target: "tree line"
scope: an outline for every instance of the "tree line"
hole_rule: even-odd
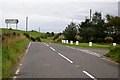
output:
[[[93,15],[92,19],[91,20],[87,18],[86,17],[85,21],[81,22],[82,23],[77,24],[73,22],[70,23],[63,32],[64,37],[70,41],[71,40],[75,41],[77,40],[81,42],[86,42],[90,41],[98,43],[102,43],[106,41],[107,40],[109,42],[113,42],[120,43],[120,17],[116,16],[114,16],[107,14],[103,19],[101,12],[95,12]]]

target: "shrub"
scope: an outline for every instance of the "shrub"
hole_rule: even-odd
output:
[[[23,34],[28,38],[32,37],[31,36],[30,34],[26,33]]]
[[[81,38],[79,35],[76,35],[75,38],[78,42]]]
[[[37,40],[33,37],[31,37],[31,40],[35,42]]]
[[[105,40],[107,43],[112,43],[113,39],[112,37],[106,37]]]
[[[40,37],[36,37],[36,40],[40,42],[41,42],[41,41]]]

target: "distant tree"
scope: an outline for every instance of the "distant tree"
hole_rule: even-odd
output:
[[[54,36],[54,32],[53,33],[52,31],[51,36]]]
[[[70,41],[71,40],[75,41],[75,35],[77,34],[77,30],[76,25],[75,23],[71,22],[66,28],[63,32],[65,38],[69,40]]]

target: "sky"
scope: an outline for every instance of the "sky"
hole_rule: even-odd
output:
[[[5,19],[18,19],[19,21],[18,25],[18,29],[23,30],[25,30],[25,20],[27,16],[28,18],[28,30],[34,30],[38,31],[40,26],[40,31],[43,32],[61,32],[66,28],[68,24],[72,21],[78,24],[79,23],[82,21],[84,21],[86,17],[89,18],[89,10],[92,9],[92,14],[96,11],[100,11],[103,15],[101,16],[105,17],[106,14],[109,14],[114,16],[118,16],[118,2],[119,0],[83,0],[0,0],[0,14],[1,16],[0,16],[1,20],[0,21],[1,25],[0,25],[2,28],[6,28]],[[15,24],[9,24],[9,29],[10,27],[14,29],[15,29]]]

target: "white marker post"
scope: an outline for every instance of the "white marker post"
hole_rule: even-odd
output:
[[[80,42],[76,41],[76,45],[79,45],[79,43]]]
[[[73,43],[73,41],[70,41],[71,46]]]
[[[63,44],[63,39],[62,42]]]
[[[89,42],[89,46],[91,47],[92,46],[92,42]]]
[[[68,40],[66,40],[66,44],[68,44]]]
[[[113,43],[113,46],[116,46],[116,43]]]

